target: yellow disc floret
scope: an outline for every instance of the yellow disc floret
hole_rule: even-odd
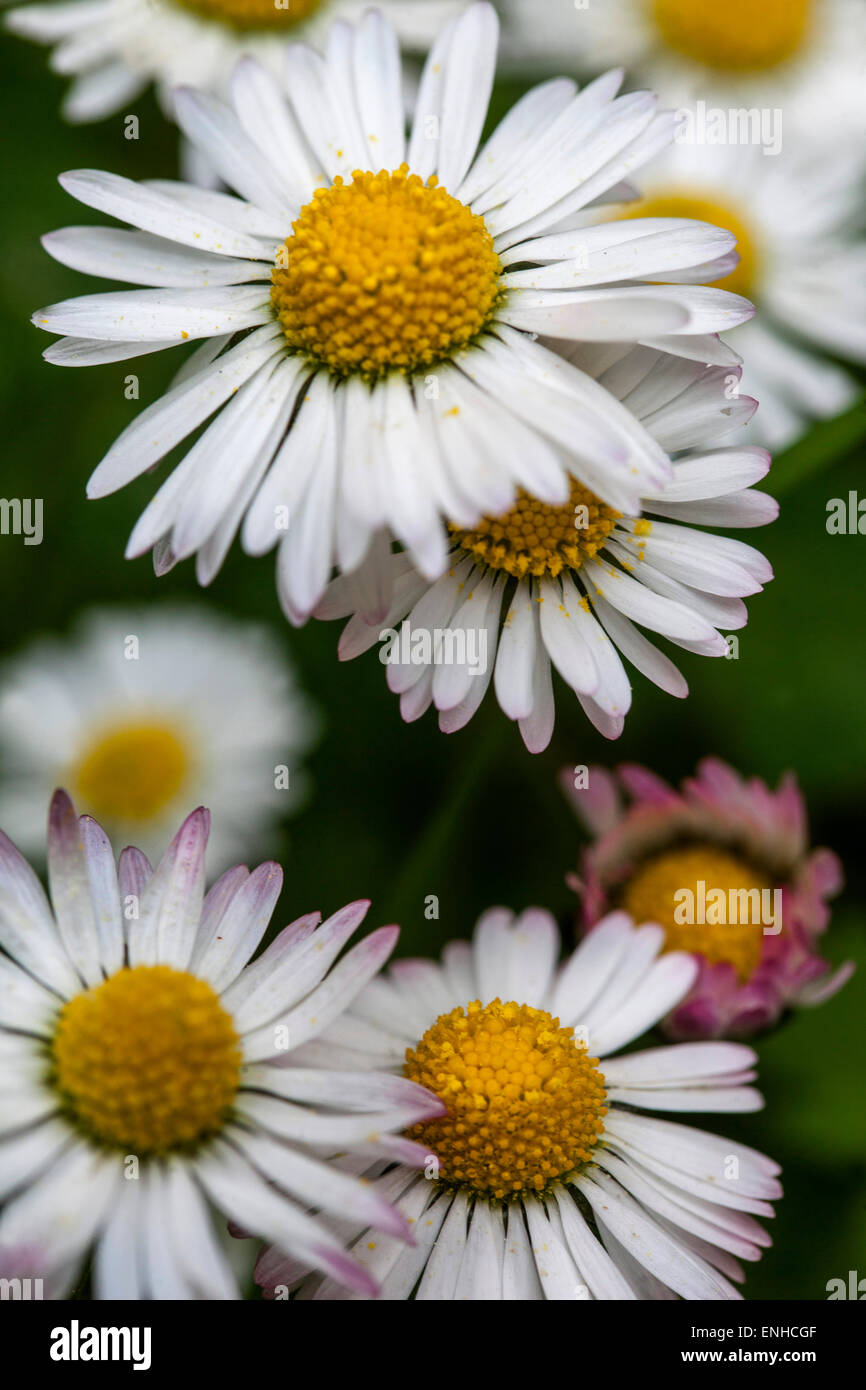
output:
[[[358,373],[373,378],[392,370],[410,372],[443,361],[480,334],[500,297],[501,264],[484,221],[430,179],[426,184],[405,165],[395,172],[355,172],[349,184],[337,177],[331,187],[317,190],[313,200],[302,209],[272,271],[272,303],[290,346],[339,375]]]
[[[506,1200],[524,1193],[540,1193],[554,1181],[588,1163],[603,1128],[606,1111],[604,1080],[584,1047],[575,1041],[573,1029],[560,1027],[558,1020],[542,1010],[497,999],[483,1008],[479,1000],[440,1016],[414,1049],[408,1049],[403,1074],[436,1093],[448,1107],[448,1116],[414,1126],[408,1134],[438,1158],[440,1182],[468,1188],[491,1199]]]
[[[121,970],[101,984],[71,999],[61,1012],[52,1044],[52,1079],[71,1118],[95,1141],[138,1156],[165,1153],[201,1142],[220,1130],[231,1108],[240,1080],[241,1050],[232,1019],[207,981],[166,966],[140,966]]]
[[[131,722],[112,726],[93,737],[82,753],[70,777],[76,800],[83,810],[108,823],[127,822],[145,823],[160,813],[180,792],[189,769],[189,752],[180,734],[168,725],[146,722]]]
[[[813,0],[725,0],[725,4],[715,4],[708,0],[649,0],[651,16],[666,45],[694,61],[712,68],[728,71],[756,72],[774,68],[795,56],[805,45],[811,25]]]
[[[285,31],[291,29],[306,19],[321,6],[324,0],[176,0],[182,7],[213,21],[220,22],[240,31],[270,30]]]
[[[620,514],[603,504],[588,490],[573,481],[569,501],[560,506],[543,503],[521,490],[514,506],[501,517],[485,517],[471,531],[449,526],[452,542],[491,568],[503,571],[519,579],[529,576],[555,578],[565,569],[575,570],[600,550],[614,528]]]
[[[636,870],[622,892],[621,905],[637,923],[652,921],[666,929],[665,951],[684,950],[701,955],[712,964],[731,963],[741,983],[749,979],[760,962],[764,927],[774,924],[766,919],[773,913],[772,879],[736,855],[718,847],[693,845],[667,851],[649,859]]]
[[[648,197],[633,205],[625,215],[629,217],[659,217],[686,218],[709,223],[731,232],[736,238],[736,249],[740,257],[739,264],[726,276],[713,283],[718,287],[749,297],[754,294],[760,266],[759,255],[756,239],[741,215],[727,206],[689,193],[672,190]]]

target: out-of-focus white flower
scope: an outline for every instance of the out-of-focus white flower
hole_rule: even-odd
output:
[[[114,839],[135,844],[149,854],[158,853],[185,808],[196,803],[208,804],[217,819],[212,844],[212,866],[221,869],[266,841],[275,823],[298,804],[306,788],[301,758],[311,744],[317,723],[310,700],[297,688],[291,665],[274,636],[262,627],[230,619],[200,606],[100,609],[87,614],[69,639],[40,639],[6,663],[0,702],[0,822],[14,827],[17,842],[29,853],[39,853],[44,843],[44,807],[55,785],[68,786],[81,810],[97,817]]]

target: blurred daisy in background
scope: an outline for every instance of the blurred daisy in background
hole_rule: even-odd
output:
[[[736,236],[740,263],[718,283],[756,303],[757,317],[735,331],[730,343],[744,356],[744,386],[761,404],[745,437],[776,450],[796,440],[816,418],[832,417],[846,409],[863,390],[845,369],[827,360],[825,354],[866,364],[866,249],[861,210],[866,162],[862,145],[855,149],[827,143],[818,132],[788,142],[777,156],[767,158],[756,146],[712,146],[676,141],[641,181],[644,197],[627,211],[636,216],[694,218],[724,226]]]
[[[69,121],[86,122],[122,112],[154,81],[165,114],[172,115],[172,88],[184,83],[224,95],[233,68],[243,53],[252,55],[276,72],[280,71],[287,39],[320,44],[336,19],[358,20],[369,7],[368,0],[54,0],[15,7],[6,16],[6,26],[21,36],[52,46],[51,67],[55,72],[73,78],[61,110]],[[445,21],[465,7],[466,0],[378,0],[377,8],[393,24],[402,43],[410,50],[426,51]]]
[[[781,109],[785,123],[817,124],[825,134],[832,131],[853,142],[862,141],[866,112],[863,55],[866,44],[866,7],[858,0],[731,0],[719,5],[702,0],[597,0],[569,5],[570,15],[543,0],[522,1],[525,24],[530,28],[534,9],[559,16],[563,49],[572,54],[575,68],[593,73],[613,62],[626,64],[633,76],[676,104],[698,100],[724,108]]]
[[[519,915],[495,908],[480,918],[471,942],[453,941],[440,961],[402,960],[364,990],[345,1014],[298,1056],[317,1065],[385,1069],[422,1083],[441,1097],[448,1114],[407,1131],[430,1155],[425,1174],[381,1162],[365,1171],[373,1192],[396,1205],[412,1226],[415,1246],[404,1250],[395,1239],[344,1226],[352,1254],[380,1284],[383,1298],[428,1300],[737,1299],[743,1260],[757,1260],[770,1239],[755,1216],[773,1216],[772,1200],[781,1195],[777,1163],[729,1139],[639,1112],[753,1112],[764,1103],[752,1086],[755,1053],[740,1043],[696,1043],[614,1055],[646,1031],[688,992],[698,964],[683,952],[659,956],[665,935],[659,926],[634,927],[625,913],[613,913],[558,969],[559,935],[553,918],[536,908]],[[306,1277],[303,1262],[270,1249],[261,1254],[256,1277],[268,1294],[299,1287],[301,1298],[335,1299],[344,1296],[336,1280]]]
[[[757,403],[739,392],[740,368],[710,367],[645,349],[584,351],[579,360],[674,460],[672,481],[643,499],[643,514],[616,510],[576,481],[565,505],[550,506],[522,493],[513,509],[466,529],[452,524],[449,571],[432,585],[383,538],[358,573],[336,577],[315,613],[322,618],[350,617],[339,643],[340,658],[346,661],[379,644],[390,688],[399,694],[402,718],[414,721],[434,704],[442,732],[453,732],[468,724],[492,682],[500,708],[518,724],[528,750],[539,753],[549,744],[554,725],[553,667],[576,695],[586,715],[606,738],[619,737],[631,702],[631,687],[621,656],[662,689],[682,699],[689,686],[672,661],[637,630],[642,626],[690,652],[722,657],[730,651],[723,633],[746,625],[745,596],[757,593],[773,575],[769,563],[754,547],[695,527],[755,527],[774,520],[779,510],[773,498],[751,487],[769,470],[769,454],[753,446],[718,447],[717,441],[749,420]],[[544,348],[514,337],[528,373],[547,371]],[[560,360],[556,370],[566,382],[574,365]]]
[[[363,919],[369,903],[352,903],[324,922],[313,912],[287,927],[251,966],[283,884],[281,869],[273,863],[231,869],[204,895],[208,813],[200,809],[186,819],[154,872],[138,849],[125,849],[117,865],[102,827],[89,817],[77,818],[67,794],[58,791],[51,804],[47,856],[52,903],[11,841],[0,833],[0,1022],[3,1091],[0,1131],[0,1269],[24,1277],[35,1261],[54,1298],[69,1296],[92,1249],[94,1295],[101,1299],[233,1299],[240,1295],[212,1225],[212,1208],[363,1294],[377,1291],[372,1276],[308,1206],[350,1223],[361,1219],[398,1240],[411,1238],[407,1220],[377,1193],[326,1161],[333,1151],[414,1162],[418,1147],[398,1132],[442,1112],[442,1103],[407,1078],[279,1065],[343,1011],[380,967],[394,947],[398,928],[381,928],[334,962]]]
[[[674,121],[647,92],[616,98],[623,73],[612,72],[581,90],[565,78],[540,85],[519,101],[476,156],[494,75],[498,25],[491,6],[477,3],[442,31],[424,70],[411,137],[405,141],[397,35],[379,14],[369,13],[357,28],[334,25],[325,58],[301,44],[287,48],[285,98],[274,78],[252,59],[241,60],[232,82],[234,111],[213,97],[184,88],[175,101],[180,125],[241,198],[170,182],[142,184],[93,170],[64,175],[61,183],[77,199],[139,228],[72,227],[45,238],[52,256],[80,270],[149,286],[71,299],[34,315],[37,326],[66,336],[45,352],[49,361],[72,366],[119,360],[204,338],[173,387],[118,437],[90,480],[89,495],[102,498],[151,468],[206,421],[211,421],[144,511],[126,549],[134,557],[154,548],[159,573],[196,552],[199,581],[212,580],[241,524],[244,549],[257,556],[277,547],[277,584],[284,611],[295,624],[310,616],[333,572],[358,568],[376,531],[389,526],[427,578],[437,578],[449,564],[446,518],[466,528],[508,509],[521,488],[548,504],[566,505],[575,480],[617,510],[637,512],[640,498],[660,491],[673,473],[667,453],[626,407],[584,371],[563,367],[561,354],[579,342],[644,343],[705,364],[739,360],[716,335],[752,316],[748,300],[701,284],[731,267],[734,237],[709,225],[677,219],[627,220],[584,228],[587,208],[626,196],[629,176],[671,141]]]
[[[842,887],[842,867],[830,849],[810,849],[806,805],[793,774],[785,775],[775,792],[759,778],[744,779],[718,759],[705,759],[678,790],[644,767],[628,765],[613,774],[600,767],[589,768],[586,784],[577,787],[570,769],[562,772],[562,789],[595,840],[581,855],[579,874],[569,880],[581,899],[583,929],[593,929],[615,905],[641,921],[652,921],[664,928],[665,951],[692,950],[700,969],[692,988],[662,1022],[669,1036],[682,1039],[750,1035],[773,1025],[791,1007],[819,1004],[837,992],[854,971],[851,962],[834,971],[818,953],[818,941],[831,920],[828,902]],[[697,895],[700,880],[706,896],[721,889],[730,903],[730,893],[779,893],[779,900],[761,899],[780,906],[780,919],[769,922],[749,910],[745,921],[684,922],[682,890]],[[765,924],[782,930],[764,932]]]
[[[261,847],[282,818],[302,801],[307,786],[301,759],[313,741],[317,724],[313,706],[297,686],[290,663],[268,629],[220,616],[201,606],[99,609],[86,613],[69,639],[40,639],[4,664],[0,689],[0,823],[14,826],[17,842],[30,854],[44,846],[44,808],[54,786],[65,783],[82,810],[97,817],[116,841],[136,844],[150,855],[161,848],[185,807],[206,800],[218,818],[212,844],[212,865],[223,869],[230,859]]]

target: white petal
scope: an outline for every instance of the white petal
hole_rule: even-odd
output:
[[[258,1175],[250,1165],[223,1142],[219,1141],[196,1163],[196,1173],[211,1200],[241,1227],[274,1242],[284,1250],[308,1261],[314,1268],[321,1269],[369,1295],[376,1291],[372,1282],[349,1256],[344,1253],[341,1243],[331,1235],[324,1223],[317,1222],[278,1193]]]
[[[470,6],[457,24],[446,60],[439,134],[438,176],[441,185],[449,192],[459,187],[474,157],[486,115],[494,77],[498,36],[498,18],[490,4]]]
[[[189,816],[176,834],[142,893],[138,919],[131,923],[129,933],[129,958],[131,966],[163,964],[182,970],[187,969],[200,919],[204,894],[205,852],[209,829],[209,813],[200,808]]]
[[[80,170],[59,175],[59,181],[65,190],[79,201],[142,230],[202,251],[212,251],[224,256],[258,259],[261,255],[261,244],[248,234],[196,209],[185,207],[156,189],[113,174],[95,170]]]
[[[258,959],[223,994],[225,1006],[232,1011],[236,1028],[242,1034],[273,1019],[309,994],[325,977],[331,965],[364,919],[369,908],[368,900],[359,900],[344,907],[318,926],[318,914],[300,920],[309,929],[297,932],[297,922],[284,930]]]
[[[274,162],[268,159],[244,130],[232,109],[213,95],[187,87],[175,88],[173,99],[176,118],[185,135],[210,161],[223,180],[256,207],[286,218],[286,233],[292,216],[298,214],[291,183],[282,179]]]
[[[377,973],[395,945],[397,932],[396,928],[381,928],[352,949],[309,996],[277,1020],[250,1033],[244,1039],[244,1054],[247,1061],[256,1061],[275,1056],[279,1050],[277,1028],[284,1029],[292,1049],[322,1033],[333,1020],[346,1009],[370,978]]]
[[[698,965],[695,957],[683,952],[673,952],[664,956],[654,964],[628,998],[592,1030],[591,1049],[602,1057],[618,1050],[657,1022],[686,995],[697,977]]]
[[[260,262],[214,255],[205,251],[193,251],[150,233],[99,227],[67,227],[42,237],[42,245],[54,259],[83,273],[145,286],[203,288],[268,279],[269,267]]]
[[[189,970],[207,980],[218,993],[236,978],[255,951],[266,930],[282,888],[283,874],[279,865],[268,862],[261,865],[241,883],[223,912],[212,924],[212,930],[206,939],[199,930],[189,964]]]

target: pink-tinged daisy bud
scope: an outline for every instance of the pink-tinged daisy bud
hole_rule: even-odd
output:
[[[322,1065],[370,1066],[432,1088],[447,1106],[447,1113],[406,1129],[407,1155],[366,1168],[372,1190],[397,1205],[413,1228],[412,1249],[355,1221],[350,1248],[390,1300],[575,1300],[738,1299],[744,1261],[756,1261],[771,1240],[756,1217],[773,1216],[772,1202],[782,1194],[777,1163],[752,1149],[678,1121],[681,1111],[751,1113],[764,1104],[753,1087],[755,1052],[740,1042],[697,1042],[618,1054],[686,996],[698,972],[694,959],[684,952],[661,954],[662,932],[614,912],[559,965],[560,936],[551,914],[532,907],[518,916],[498,907],[481,915],[470,941],[451,941],[439,960],[401,960],[358,995],[347,1016],[318,1039]],[[343,1298],[337,1283],[271,1247],[261,1253],[255,1274],[267,1297]],[[420,1172],[411,1164],[413,1150],[424,1156]]]
[[[316,1056],[316,1037],[333,1026],[391,953],[399,929],[383,927],[342,953],[370,907],[366,900],[349,904],[322,923],[315,912],[286,927],[251,964],[279,897],[283,873],[275,863],[230,869],[205,894],[205,856],[210,814],[200,807],[185,820],[154,871],[139,850],[126,849],[117,862],[102,828],[88,816],[77,818],[67,793],[56,792],[49,816],[48,875],[51,899],[11,841],[0,832],[0,1052],[4,1081],[0,1127],[0,1275],[16,1281],[40,1276],[43,1297],[66,1298],[91,1250],[95,1297],[102,1299],[235,1299],[239,1291],[212,1221],[211,1209],[360,1294],[375,1295],[377,1282],[320,1217],[327,1212],[341,1224],[361,1221],[397,1240],[412,1241],[411,1226],[385,1197],[327,1161],[334,1151],[365,1165],[402,1144],[403,1130],[443,1113],[443,1103],[409,1078],[327,1068]]]
[[[579,871],[568,880],[580,898],[580,928],[589,934],[613,907],[627,911],[636,921],[654,923],[663,934],[663,951],[691,951],[700,967],[692,989],[661,1021],[664,1032],[676,1039],[746,1037],[768,1029],[791,1007],[819,1004],[837,992],[855,970],[851,961],[834,971],[816,946],[830,919],[828,900],[840,890],[843,881],[840,861],[829,849],[810,849],[805,803],[793,773],[784,776],[775,792],[759,778],[745,779],[718,759],[707,758],[678,790],[644,767],[624,765],[613,774],[601,768],[562,771],[563,789],[594,842],[582,852]]]

